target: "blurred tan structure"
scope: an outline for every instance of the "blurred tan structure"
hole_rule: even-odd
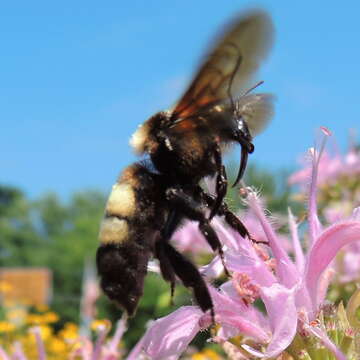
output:
[[[0,268],[0,301],[3,303],[11,302],[18,303],[24,303],[28,305],[46,305],[50,303],[52,292],[52,272],[47,268]]]

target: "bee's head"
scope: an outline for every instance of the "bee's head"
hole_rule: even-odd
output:
[[[158,112],[147,120],[147,121],[141,124],[132,136],[130,140],[130,144],[133,148],[135,152],[139,155],[146,153],[150,154],[155,153],[159,144],[159,133],[161,133],[161,130],[168,126],[170,117],[170,114],[167,112]]]

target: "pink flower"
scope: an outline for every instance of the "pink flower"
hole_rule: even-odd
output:
[[[193,221],[186,221],[183,227],[176,231],[172,239],[176,245],[180,252],[189,252],[195,254],[209,253],[207,254],[213,253],[211,248],[200,232],[198,227],[198,223]]]
[[[339,175],[343,173],[344,169],[344,159],[338,154],[332,157],[328,153],[324,153],[319,164],[319,168],[318,185],[321,185],[332,180],[336,179]],[[304,168],[296,172],[289,177],[288,181],[290,185],[297,184],[307,187],[306,186],[309,178],[312,172],[312,166],[307,164],[308,163],[307,156],[303,162]]]
[[[319,160],[318,172],[319,194],[319,202],[321,206],[321,213],[329,223],[341,222],[342,219],[350,216],[354,208],[360,206],[360,151],[353,145],[348,152],[343,156],[338,153],[334,156],[325,153]],[[353,244],[343,249],[343,256],[333,265],[337,273],[337,280],[342,283],[353,281],[359,277],[360,273],[360,248],[357,244]],[[308,167],[290,176],[289,182],[300,184],[303,188],[311,174],[310,173],[311,169]]]
[[[360,205],[360,150],[353,145],[346,154],[342,155],[337,151],[331,156],[327,151],[319,159],[317,179],[317,184],[319,187],[319,201],[323,208],[323,214],[329,222],[336,221],[350,214],[352,209]],[[306,190],[310,177],[313,173],[311,165],[305,162],[303,169],[292,174],[287,181],[291,184],[299,184],[302,191]]]
[[[184,352],[190,342],[193,338],[200,330],[200,320],[203,315],[202,311],[198,307],[192,306],[184,306],[167,316],[163,318],[156,320],[150,328],[146,332],[144,336],[128,356],[127,360],[137,360],[141,359],[141,356],[147,356],[154,360],[177,359],[180,354]]]
[[[332,156],[328,152],[324,152],[319,162],[318,169],[319,167],[317,185],[322,186],[325,184],[331,184],[339,181],[341,177],[360,175],[360,151],[354,146],[352,146],[345,155],[341,155],[337,150]],[[312,171],[311,161],[308,161],[308,156],[305,156],[303,162],[304,167],[290,176],[288,180],[289,184],[298,184],[305,188]],[[328,130],[321,128],[323,132]],[[331,135],[328,131],[327,135]]]
[[[127,320],[125,316],[124,316],[118,321],[115,332],[112,338],[106,341],[106,337],[110,329],[110,324],[109,326],[103,325],[99,326],[98,331],[97,338],[94,345],[89,338],[84,336],[79,339],[82,345],[76,348],[77,349],[70,354],[70,359],[77,359],[80,357],[84,360],[116,360],[120,358],[121,354],[118,348],[121,339],[123,335],[126,330],[126,322]]]
[[[10,360],[10,357],[2,347],[0,345],[0,358],[4,360]]]
[[[96,302],[100,294],[99,286],[94,268],[88,263],[86,263],[84,269],[82,289],[82,294],[80,306],[81,332],[82,335],[87,336],[91,333],[89,327],[91,322],[96,315]]]
[[[274,259],[272,263],[260,248],[254,247],[251,242],[221,225],[218,219],[214,220],[219,235],[226,248],[225,259],[227,267],[233,274],[233,279],[216,289],[209,285],[214,304],[216,322],[221,326],[214,340],[224,344],[228,338],[241,334],[247,336],[266,346],[264,352],[243,344],[245,350],[257,357],[272,358],[281,354],[292,342],[299,329],[305,329],[314,336],[320,339],[323,345],[335,355],[337,359],[345,360],[345,356],[328,337],[325,330],[315,321],[324,301],[328,284],[331,279],[331,272],[329,265],[341,248],[360,239],[360,209],[355,209],[353,216],[345,220],[324,227],[320,222],[317,215],[316,195],[317,189],[316,184],[322,150],[312,150],[312,169],[309,195],[308,236],[310,240],[310,248],[307,254],[303,253],[295,220],[289,211],[289,224],[292,244],[295,256],[295,262],[291,259],[283,247],[283,243],[266,216],[258,196],[253,190],[249,189],[247,198],[248,206],[260,224]],[[129,360],[138,359],[141,353],[152,359],[177,359],[200,329],[210,325],[211,319],[210,314],[203,314],[197,306],[186,306],[165,317],[154,322],[129,356]],[[201,269],[203,273],[208,279],[219,274],[221,263],[216,256],[209,265]],[[266,308],[266,317],[251,304],[255,297],[260,297]]]

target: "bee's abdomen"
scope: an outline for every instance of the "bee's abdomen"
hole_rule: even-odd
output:
[[[144,279],[147,272],[147,264],[152,252],[152,244],[158,221],[161,216],[161,207],[158,200],[159,186],[155,179],[156,175],[152,173],[144,166],[140,164],[133,164],[124,171],[113,187],[105,208],[105,215],[100,227],[99,237],[100,245],[97,251],[97,264],[98,272],[101,278],[101,286],[106,295],[126,310],[129,315],[133,315],[143,291]]]
[[[135,312],[139,301],[143,293],[144,279],[147,272],[147,264],[151,254],[150,249],[133,242],[129,242],[124,244],[102,244],[98,249],[96,259],[98,272],[101,278],[100,284],[105,294],[112,300],[126,310],[129,316],[132,316]]]
[[[113,186],[105,208],[105,215],[100,228],[99,238],[102,244],[122,244],[127,241],[134,241],[142,243],[141,235],[143,231],[147,231],[155,225],[157,219],[155,217],[155,209],[159,214],[156,198],[159,191],[153,174],[145,167],[140,164],[134,164],[126,168],[118,180]]]
[[[113,243],[122,243],[128,239],[131,231],[129,225],[136,215],[136,202],[135,189],[130,184],[122,183],[116,183],[113,187],[105,208],[105,215],[100,227],[99,238],[102,244]]]

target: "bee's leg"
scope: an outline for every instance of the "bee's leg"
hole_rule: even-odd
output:
[[[168,258],[164,252],[163,245],[163,241],[159,240],[155,242],[155,255],[159,262],[161,273],[165,281],[169,282],[170,283],[171,295],[171,304],[173,304],[173,301],[175,289],[175,273],[173,268]]]
[[[175,288],[175,275],[174,270],[169,260],[164,251],[162,244],[169,241],[172,235],[175,231],[179,224],[181,219],[180,214],[176,210],[172,210],[169,215],[163,229],[162,229],[158,239],[155,243],[155,255],[158,259],[160,264],[160,268],[163,278],[170,283],[171,289],[171,304],[173,301],[174,294]]]
[[[251,235],[246,227],[236,215],[228,209],[227,205],[224,201],[219,211],[219,215],[223,215],[227,224],[233,228],[236,231],[244,238],[246,237],[254,243],[258,244],[262,244],[269,245],[268,241],[263,241],[257,240],[251,236]]]
[[[184,192],[181,188],[174,187],[167,189],[166,194],[167,200],[182,212],[184,216],[191,220],[197,221],[199,224],[199,229],[202,234],[213,250],[218,252],[225,270],[226,275],[230,277],[230,275],[225,265],[224,256],[221,243],[216,233],[210,224],[210,221],[206,218],[205,214],[206,208],[201,204],[196,201],[190,196]]]
[[[211,210],[209,217],[209,221],[211,221],[213,217],[217,214],[220,207],[223,201],[227,191],[227,179],[225,167],[223,166],[222,161],[220,146],[217,144],[214,150],[214,157],[217,169],[216,190],[216,198]]]
[[[226,223],[237,232],[244,238],[246,237],[253,242],[258,244],[259,243],[268,245],[268,242],[260,241],[253,238],[249,232],[246,227],[236,215],[228,209],[227,203],[223,202],[219,208],[217,215],[224,216]],[[216,200],[212,195],[207,194],[204,190],[199,187],[198,191],[199,191],[200,195],[209,207],[212,207]]]
[[[209,309],[211,314],[213,325],[215,322],[215,316],[213,303],[208,289],[206,284],[203,278],[197,268],[184,256],[180,253],[172,246],[166,241],[159,241],[158,246],[163,254],[163,259],[165,258],[168,263],[170,264],[172,269],[186,287],[192,288],[193,293],[196,300],[201,309],[205,312]]]
[[[215,323],[214,318],[214,309],[210,294],[206,284],[204,280],[195,265],[194,265],[185,257],[169,244],[170,239],[179,224],[182,217],[183,217],[177,210],[173,210],[170,214],[164,227],[160,234],[160,235],[155,244],[155,252],[156,256],[159,260],[162,274],[165,280],[171,282],[171,293],[173,297],[175,282],[175,275],[177,275],[186,287],[191,287],[193,291],[196,300],[200,307],[204,312],[210,309],[213,324]]]

